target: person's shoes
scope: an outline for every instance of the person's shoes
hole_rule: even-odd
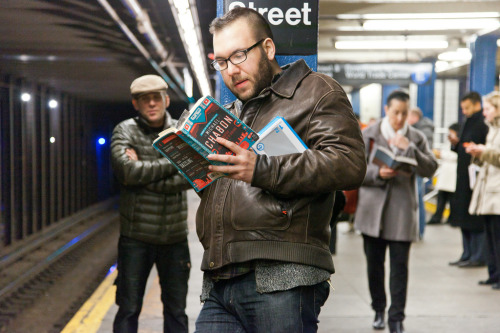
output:
[[[430,225],[434,225],[441,224],[441,222],[437,220],[431,220],[433,219],[430,220],[425,224]]]
[[[459,259],[459,260],[451,262],[449,262],[449,265],[453,266],[457,266],[466,262],[468,262],[468,260],[463,260]]]
[[[492,284],[492,289],[496,290],[500,290],[500,282],[495,282],[497,283]]]
[[[474,268],[483,267],[487,265],[483,262],[477,261],[467,261],[457,265],[460,268]]]
[[[384,317],[384,313],[382,310],[381,312],[377,311],[372,325],[373,329],[377,330],[381,330],[385,329],[385,322]]]
[[[394,322],[389,321],[389,329],[390,333],[405,333],[402,321],[398,321]]]
[[[477,283],[480,285],[492,285],[499,282],[498,280],[489,278],[486,280],[482,280]]]

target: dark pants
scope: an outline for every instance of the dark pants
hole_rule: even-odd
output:
[[[385,260],[386,248],[389,247],[390,267],[390,274],[389,285],[391,297],[391,304],[388,313],[388,317],[389,321],[403,321],[405,317],[405,309],[407,293],[409,253],[411,242],[390,241],[363,235],[364,243],[364,250],[367,261],[367,268],[370,292],[372,300],[372,307],[374,311],[383,312],[387,305],[384,280],[385,280]]]
[[[487,258],[489,277],[492,280],[500,281],[500,215],[485,215],[485,233],[487,249]]]
[[[216,282],[203,306],[196,322],[196,333],[302,333],[317,332],[318,317],[322,306],[328,297],[329,293],[329,285],[327,281],[311,286],[301,286],[288,290],[269,293],[260,293],[256,291],[255,273],[251,272],[241,276]]]
[[[191,264],[187,240],[179,243],[167,245],[156,245],[121,236],[119,240],[118,251],[118,276],[116,282],[117,289],[116,296],[116,303],[119,308],[114,320],[113,327],[113,332],[138,332],[138,318],[142,308],[147,280],[154,263],[157,267],[161,288],[161,299],[163,304],[164,332],[188,332],[188,320],[185,310],[189,276]]]
[[[439,190],[437,196],[437,204],[435,213],[434,213],[429,222],[436,223],[441,223],[443,214],[446,206],[447,202],[450,202],[453,195],[453,193]]]
[[[477,262],[486,263],[486,248],[485,231],[471,231],[461,228],[462,237],[463,243],[463,252],[460,258],[461,261],[470,261]]]

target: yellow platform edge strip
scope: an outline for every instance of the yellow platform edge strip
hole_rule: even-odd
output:
[[[107,276],[92,295],[82,306],[61,332],[62,333],[75,333],[79,332],[90,333],[95,333],[99,328],[105,315],[114,302],[115,298],[115,292],[116,288],[114,282],[117,274],[117,270],[115,270]]]
[[[436,204],[434,204],[430,202],[425,202],[425,210],[430,213],[435,213],[436,209]],[[446,208],[443,213],[443,217],[446,218],[448,218],[450,213],[449,208]]]
[[[78,311],[68,324],[64,328],[61,333],[96,333],[100,326],[104,317],[113,303],[114,301],[116,287],[113,284],[116,278],[117,270],[115,270],[105,278],[105,279],[97,289]],[[436,209],[436,205],[429,202],[425,202],[425,210],[431,213],[434,213]],[[443,215],[444,217],[448,217],[449,213],[449,209],[446,209]]]

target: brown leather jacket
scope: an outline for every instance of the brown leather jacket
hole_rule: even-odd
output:
[[[333,262],[328,248],[330,233],[329,221],[331,217],[335,190],[345,190],[359,187],[365,177],[366,165],[362,136],[346,94],[338,83],[330,77],[312,71],[302,59],[292,64],[285,66],[280,78],[256,97],[250,100],[238,111],[238,102],[231,104],[231,110],[253,129],[259,131],[276,116],[284,117],[306,144],[310,148],[303,153],[269,157],[258,155],[252,184],[223,178],[203,191],[196,218],[197,232],[205,250],[201,266],[202,270],[213,270],[232,263],[238,263],[256,259],[266,259],[310,265],[334,272]]]

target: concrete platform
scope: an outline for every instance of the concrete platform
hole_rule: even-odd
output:
[[[427,227],[424,240],[412,245],[410,257],[409,291],[406,311],[405,330],[410,333],[448,332],[459,333],[483,333],[500,332],[500,291],[496,291],[486,286],[479,286],[476,282],[487,277],[486,268],[467,269],[449,266],[448,262],[457,259],[461,253],[461,236],[459,230],[446,225],[433,225]],[[375,332],[371,327],[373,315],[370,305],[365,260],[362,248],[362,237],[354,233],[347,233],[347,223],[339,223],[337,253],[334,257],[337,272],[331,277],[334,288],[320,314],[319,332],[366,333]],[[189,238],[193,268],[191,272],[187,305],[187,311],[189,318],[190,332],[194,332],[194,324],[201,307],[199,296],[201,289],[202,274],[199,269],[202,252],[202,248],[195,233],[194,216],[199,201],[194,191],[189,191],[189,222],[190,231]],[[162,308],[156,270],[150,276],[144,307],[140,319],[140,332],[145,333],[162,332]],[[98,332],[104,333],[111,332],[116,306],[112,305],[102,319]]]

